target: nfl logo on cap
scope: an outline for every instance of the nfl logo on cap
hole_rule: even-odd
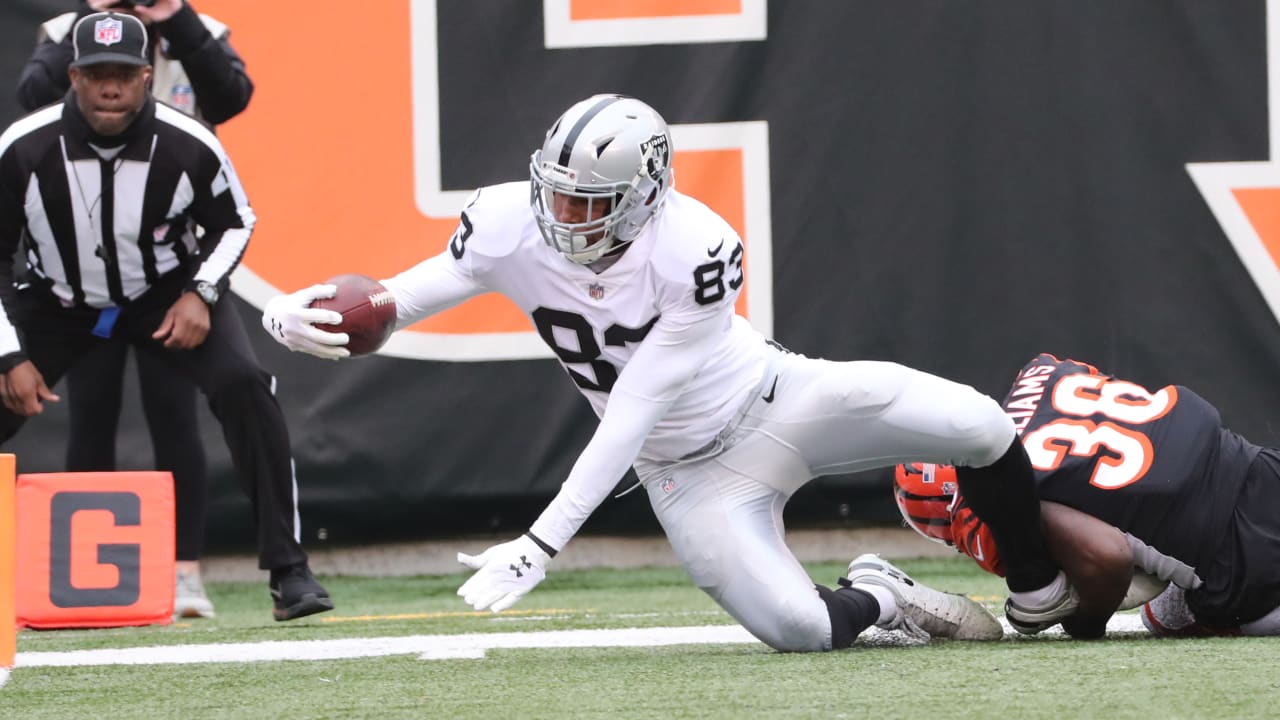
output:
[[[97,43],[108,47],[121,41],[123,36],[123,24],[118,20],[111,17],[106,17],[97,21],[94,26],[94,38]]]

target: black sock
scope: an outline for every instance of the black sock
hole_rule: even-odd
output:
[[[819,585],[814,585],[821,599],[826,603],[832,627],[832,649],[841,649],[850,647],[859,634],[876,622],[880,614],[879,603],[874,596],[862,590],[850,587],[842,587],[835,590]]]
[[[960,492],[966,503],[989,528],[1003,562],[1009,590],[1016,592],[1039,589],[1053,581],[1059,569],[1049,555],[1040,529],[1040,509],[1033,471],[1025,449],[1016,437],[1006,453],[993,464],[982,468],[957,467],[957,478]]]

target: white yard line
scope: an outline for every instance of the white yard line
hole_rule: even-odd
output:
[[[252,643],[202,644],[46,652],[18,652],[15,667],[221,663],[293,660],[324,660],[413,654],[424,660],[468,658],[482,658],[490,648],[648,647],[691,644],[738,644],[758,642],[739,625],[641,628],[501,633],[480,633],[298,641],[273,641]],[[1114,616],[1108,626],[1109,632],[1139,632],[1144,629],[1136,613]],[[1006,636],[1013,635],[1006,625]]]
[[[419,635],[394,637],[222,644],[166,646],[50,652],[19,652],[16,658],[16,667],[233,662],[354,658],[406,654],[417,654],[425,659],[479,658],[490,648],[525,648],[659,646],[663,645],[758,642],[738,625],[646,628],[439,635]]]

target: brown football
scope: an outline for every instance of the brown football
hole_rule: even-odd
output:
[[[324,283],[338,286],[334,298],[319,299],[312,302],[311,307],[334,310],[342,314],[343,320],[339,325],[317,325],[319,329],[331,332],[346,332],[349,336],[347,347],[352,356],[366,355],[374,352],[384,344],[395,329],[396,319],[396,308],[394,297],[382,284],[370,277],[358,274],[342,274],[329,279]]]

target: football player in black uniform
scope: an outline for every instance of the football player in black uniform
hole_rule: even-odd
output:
[[[1154,391],[1104,373],[1091,365],[1041,354],[1023,367],[1004,401],[1005,412],[1014,420],[1035,469],[1045,535],[1057,560],[1081,596],[1081,605],[1063,628],[1076,637],[1102,636],[1109,616],[1142,589],[1152,596],[1168,581],[1168,590],[1144,606],[1144,621],[1155,634],[1280,634],[1280,450],[1257,446],[1223,426],[1218,410],[1190,389],[1172,384]],[[907,524],[928,538],[946,542],[998,575],[1001,563],[984,527],[964,504],[947,466],[898,466],[894,493]],[[1037,632],[1045,627],[1027,627],[1022,632]],[[1136,568],[1139,579],[1129,591]]]

